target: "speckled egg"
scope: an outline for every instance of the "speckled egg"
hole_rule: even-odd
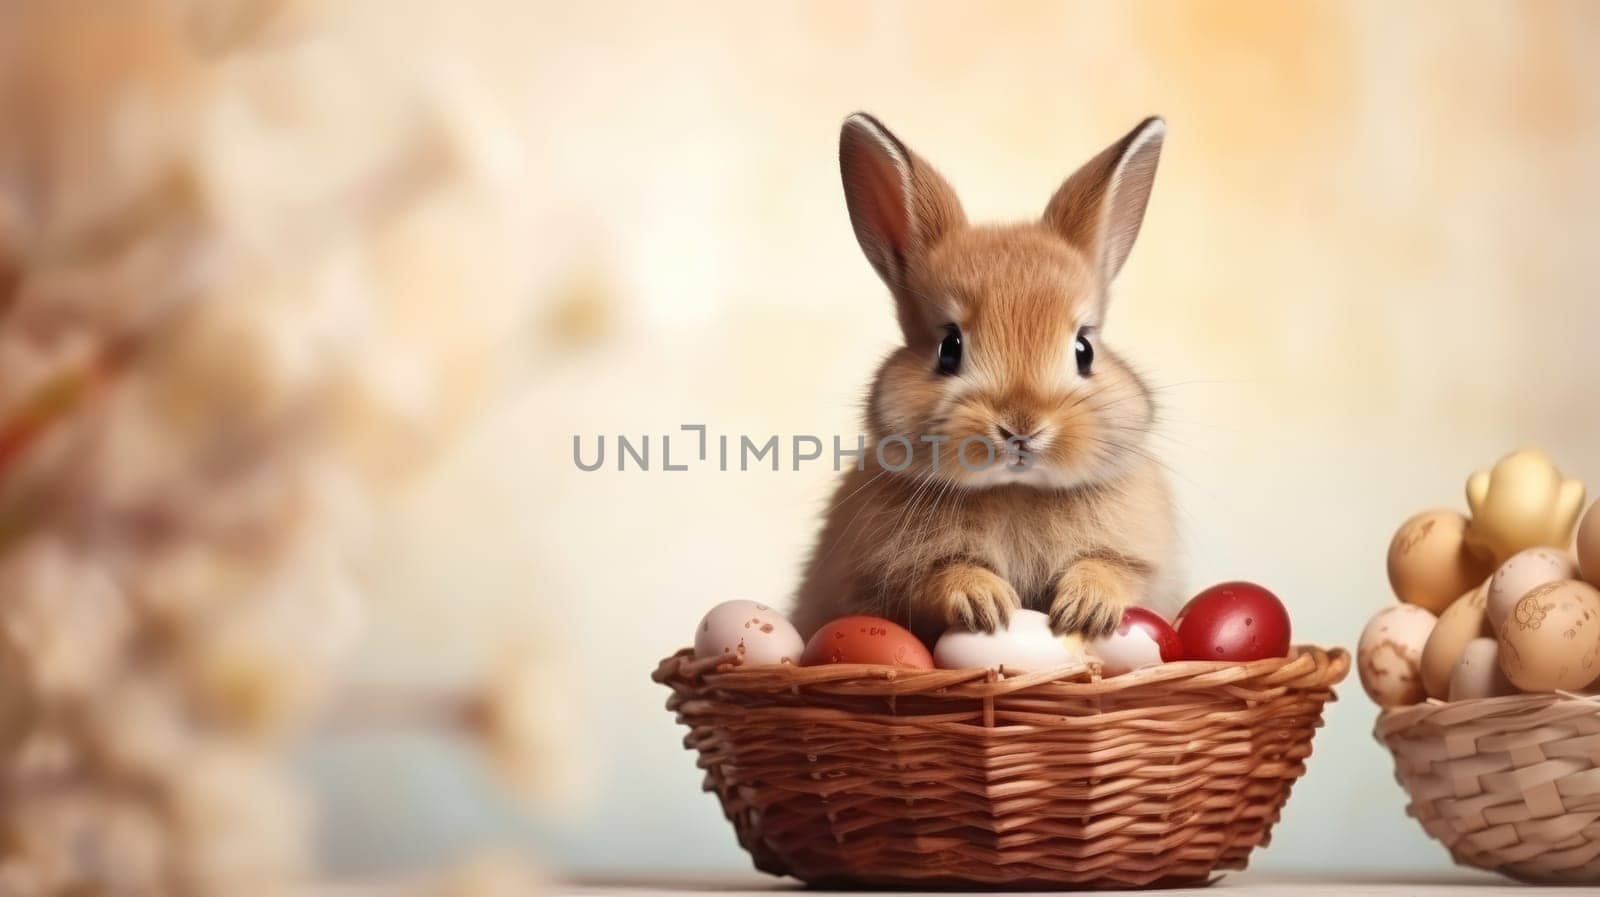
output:
[[[993,633],[972,632],[962,627],[953,628],[944,634],[935,645],[933,656],[935,666],[946,669],[1001,668],[1008,672],[1027,672],[1050,669],[1083,662],[1083,652],[1070,650],[1068,644],[1053,634],[1046,614],[1031,610],[1019,610],[1012,613],[1008,627]]]
[[[1497,632],[1512,608],[1521,597],[1534,588],[1550,582],[1577,578],[1577,564],[1570,555],[1557,549],[1546,547],[1536,547],[1521,551],[1501,565],[1490,579],[1487,596],[1486,615],[1492,631]]]
[[[803,666],[816,666],[832,664],[868,664],[930,670],[935,666],[930,652],[916,636],[900,625],[884,618],[870,615],[851,615],[830,621],[814,633],[805,645],[800,661]]]
[[[1600,677],[1600,591],[1584,582],[1570,580],[1544,584],[1527,593],[1514,606],[1499,631],[1500,665],[1508,679],[1521,690],[1533,692],[1583,689]]]
[[[1413,604],[1398,604],[1383,609],[1373,616],[1361,634],[1358,644],[1358,669],[1363,688],[1376,704],[1386,708],[1416,704],[1425,698],[1419,664],[1424,646],[1438,619],[1430,611]]]
[[[805,645],[795,627],[783,616],[768,606],[751,600],[730,600],[713,607],[702,619],[695,636],[695,657],[703,658],[733,655],[736,663],[761,664],[798,663]]]
[[[1417,605],[1438,615],[1458,597],[1481,582],[1492,572],[1492,558],[1468,546],[1466,539],[1468,521],[1462,514],[1446,510],[1431,510],[1413,516],[1400,527],[1391,541],[1387,561],[1388,576],[1395,593],[1401,601]]]

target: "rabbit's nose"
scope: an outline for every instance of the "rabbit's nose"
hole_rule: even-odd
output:
[[[996,431],[1001,442],[1009,444],[1012,440],[1016,440],[1024,449],[1028,448],[1030,443],[1040,437],[1041,431],[1027,432],[1019,432],[1010,428],[1004,424],[996,424]]]

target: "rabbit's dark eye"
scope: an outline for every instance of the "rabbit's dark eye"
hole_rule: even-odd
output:
[[[1094,350],[1089,338],[1087,330],[1079,332],[1075,344],[1075,352],[1078,371],[1080,375],[1086,377],[1090,375],[1094,359]]]
[[[959,371],[962,359],[962,334],[956,323],[946,324],[946,334],[939,345],[937,363],[937,371],[943,375],[954,375]]]

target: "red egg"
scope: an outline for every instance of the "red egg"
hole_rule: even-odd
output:
[[[801,660],[803,667],[839,663],[873,664],[925,669],[933,669],[933,660],[927,648],[915,635],[892,621],[877,616],[855,615],[837,619],[823,626],[807,642]]]
[[[1115,676],[1150,665],[1181,660],[1184,656],[1183,645],[1175,629],[1156,612],[1140,606],[1133,606],[1124,610],[1121,622],[1113,634],[1089,640],[1087,648],[1102,661],[1102,671],[1105,676]]]
[[[1235,581],[1215,585],[1201,592],[1188,602],[1178,616],[1176,626],[1187,660],[1218,660],[1240,662],[1287,655],[1290,643],[1290,624],[1288,614],[1281,601],[1270,591],[1254,583]]]

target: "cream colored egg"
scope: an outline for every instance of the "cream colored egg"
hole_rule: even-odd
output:
[[[706,614],[696,631],[694,656],[701,658],[733,655],[736,663],[763,664],[798,663],[804,648],[804,643],[795,627],[782,615],[766,605],[751,600],[732,600],[717,605]]]
[[[1420,702],[1425,696],[1420,673],[1420,662],[1424,646],[1437,621],[1432,613],[1416,605],[1398,604],[1383,609],[1373,616],[1361,634],[1358,644],[1358,670],[1363,687],[1375,703],[1386,708],[1409,705]]]
[[[1082,652],[1072,652],[1066,643],[1052,633],[1047,615],[1038,611],[1018,610],[1013,613],[1008,628],[991,633],[973,632],[961,627],[950,629],[936,643],[933,653],[935,666],[945,669],[1003,668],[1008,672],[1030,672],[1057,668],[1085,661]]]
[[[1508,679],[1521,690],[1530,692],[1583,689],[1600,677],[1600,591],[1581,581],[1570,580],[1544,584],[1527,593],[1513,607],[1498,633],[1501,667]]]
[[[1505,677],[1498,663],[1498,643],[1496,638],[1480,637],[1467,643],[1449,681],[1448,700],[1454,701],[1501,696],[1516,693],[1516,688]]]
[[[1421,671],[1425,691],[1431,697],[1442,699],[1447,698],[1450,677],[1468,642],[1477,637],[1492,635],[1486,624],[1486,583],[1463,595],[1442,613],[1424,648],[1421,661]]]
[[[1600,586],[1600,501],[1596,501],[1584,515],[1577,531],[1575,548],[1583,578],[1592,585]]]
[[[1497,631],[1516,602],[1530,590],[1545,583],[1577,578],[1577,565],[1571,556],[1560,550],[1547,547],[1537,547],[1520,551],[1499,567],[1489,581],[1486,610],[1490,631]]]
[[[1459,596],[1479,583],[1492,572],[1492,562],[1486,555],[1470,547],[1465,539],[1469,521],[1461,514],[1446,510],[1431,510],[1415,515],[1402,524],[1391,541],[1387,562],[1388,577],[1396,595],[1401,601],[1417,605],[1437,615]]]

